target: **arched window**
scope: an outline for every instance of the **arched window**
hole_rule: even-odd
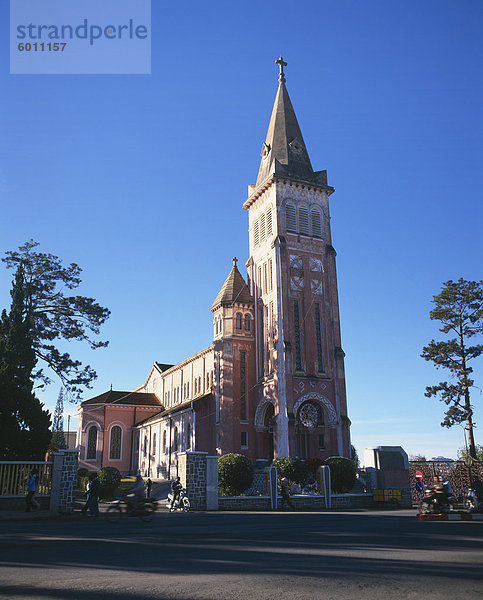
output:
[[[116,425],[111,428],[110,437],[110,441],[109,460],[120,460],[121,456],[121,447],[122,431],[121,427]]]
[[[189,382],[187,382],[187,396],[188,398],[190,394],[189,391]]]
[[[295,206],[291,204],[287,204],[286,207],[286,228],[288,232],[295,232],[297,231],[296,224],[296,217]]]
[[[272,220],[272,210],[270,207],[267,211],[266,216],[266,222],[267,238],[272,235],[273,231]]]
[[[312,236],[320,238],[322,237],[321,224],[321,217],[319,211],[313,209],[311,212],[312,235]]]
[[[209,373],[207,373],[206,376],[206,388],[209,389]]]
[[[148,441],[147,436],[145,434],[144,438],[144,442],[143,453],[146,458],[147,453],[148,443]]]
[[[197,378],[195,378],[194,383],[194,394],[196,395],[198,392],[198,383]]]
[[[198,388],[200,394],[202,391],[202,379],[200,375],[198,378]]]
[[[87,441],[86,460],[96,460],[97,442],[97,427],[93,424],[88,430]]]
[[[236,313],[236,328],[237,330],[241,330],[242,328],[242,314],[240,313]]]
[[[245,330],[246,332],[250,332],[251,328],[251,315],[247,313],[246,315],[245,313]]]
[[[191,447],[191,425],[192,424],[188,423],[186,429],[186,449],[190,449]]]
[[[173,449],[174,453],[178,451],[178,429],[176,426],[174,429]]]
[[[153,434],[152,445],[152,453],[155,457],[156,453],[156,433]]]
[[[300,234],[309,235],[309,225],[308,210],[306,207],[302,206],[299,209],[299,232]]]
[[[318,426],[323,426],[324,424],[324,413],[323,409],[321,405],[317,403],[316,408],[317,406],[318,422]]]
[[[166,430],[164,430],[163,433],[163,454],[166,454]]]

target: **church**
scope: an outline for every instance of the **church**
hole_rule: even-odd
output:
[[[241,206],[248,212],[249,257],[246,263],[246,278],[241,274],[236,257],[221,290],[213,295],[213,341],[205,348],[176,365],[154,362],[143,384],[131,391],[108,391],[80,404],[77,443],[80,451],[79,466],[92,470],[107,466],[117,467],[122,473],[141,472],[144,476],[171,477],[176,474],[178,453],[191,450],[220,455],[232,452],[244,454],[255,464],[264,466],[275,457],[324,458],[335,455],[350,457],[350,423],[347,412],[343,349],[341,343],[335,252],[330,235],[329,198],[335,189],[328,184],[326,170],[314,171],[287,89],[284,70],[286,63],[280,57],[278,88],[261,157],[256,183],[248,186],[248,196]]]

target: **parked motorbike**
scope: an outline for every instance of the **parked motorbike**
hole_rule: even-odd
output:
[[[184,512],[190,512],[190,502],[185,488],[183,488],[173,504],[173,494],[171,493],[168,494],[168,508],[171,513],[177,510],[180,510]]]
[[[422,514],[439,514],[454,510],[455,501],[454,496],[443,493],[436,493],[433,489],[429,488],[425,490],[423,499],[419,502],[419,512]]]
[[[464,500],[464,508],[472,512],[476,512],[483,508],[482,504],[479,499],[476,491],[474,488],[470,487]]]
[[[105,513],[106,520],[111,523],[118,522],[123,515],[133,517],[137,517],[141,520],[147,522],[152,520],[157,507],[157,501],[153,499],[149,498],[139,501],[133,506],[127,503],[124,497],[121,496],[109,506]]]

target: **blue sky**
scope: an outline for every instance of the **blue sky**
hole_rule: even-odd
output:
[[[130,389],[142,383],[153,361],[176,362],[209,345],[212,339],[211,304],[231,268],[231,257],[238,256],[242,265],[248,257],[247,213],[241,207],[258,171],[259,159],[277,87],[276,59],[281,53],[287,61],[287,86],[315,169],[326,169],[336,192],[331,198],[332,231],[337,257],[342,330],[353,441],[359,451],[374,445],[401,445],[411,454],[454,456],[464,442],[462,427],[440,428],[444,405],[424,396],[424,388],[445,377],[419,356],[423,345],[438,335],[437,324],[429,320],[430,301],[447,279],[482,279],[482,220],[483,108],[482,47],[483,5],[480,0],[407,2],[323,0],[316,2],[168,3],[152,0],[152,75],[9,75],[7,2],[0,5],[0,204],[0,254],[34,237],[42,248],[84,268],[81,291],[109,307],[113,315],[103,330],[110,347],[94,352],[72,343],[68,350],[97,369],[99,376],[87,398],[109,388]],[[11,273],[0,268],[0,307],[9,306]],[[39,396],[51,408],[54,404],[60,387],[56,383]],[[483,421],[483,393],[475,388],[476,422]],[[474,377],[483,386],[482,359]],[[483,444],[483,434],[476,428],[476,441]]]

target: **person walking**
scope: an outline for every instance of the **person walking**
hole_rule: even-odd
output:
[[[34,497],[38,487],[38,472],[36,468],[31,469],[29,479],[24,482],[27,488],[26,501],[26,507],[25,512],[32,512],[40,509],[40,504],[36,501]]]
[[[89,511],[88,517],[99,517],[99,508],[98,503],[100,491],[100,481],[97,475],[97,472],[90,475],[88,503],[87,503]]]
[[[290,499],[289,491],[288,480],[285,476],[281,481],[281,494],[282,498],[281,503],[281,509],[284,509],[286,503],[292,508],[296,508],[293,504]]]
[[[151,496],[151,491],[153,483],[151,479],[149,478],[148,477],[146,484],[146,492],[147,498],[150,498]]]

